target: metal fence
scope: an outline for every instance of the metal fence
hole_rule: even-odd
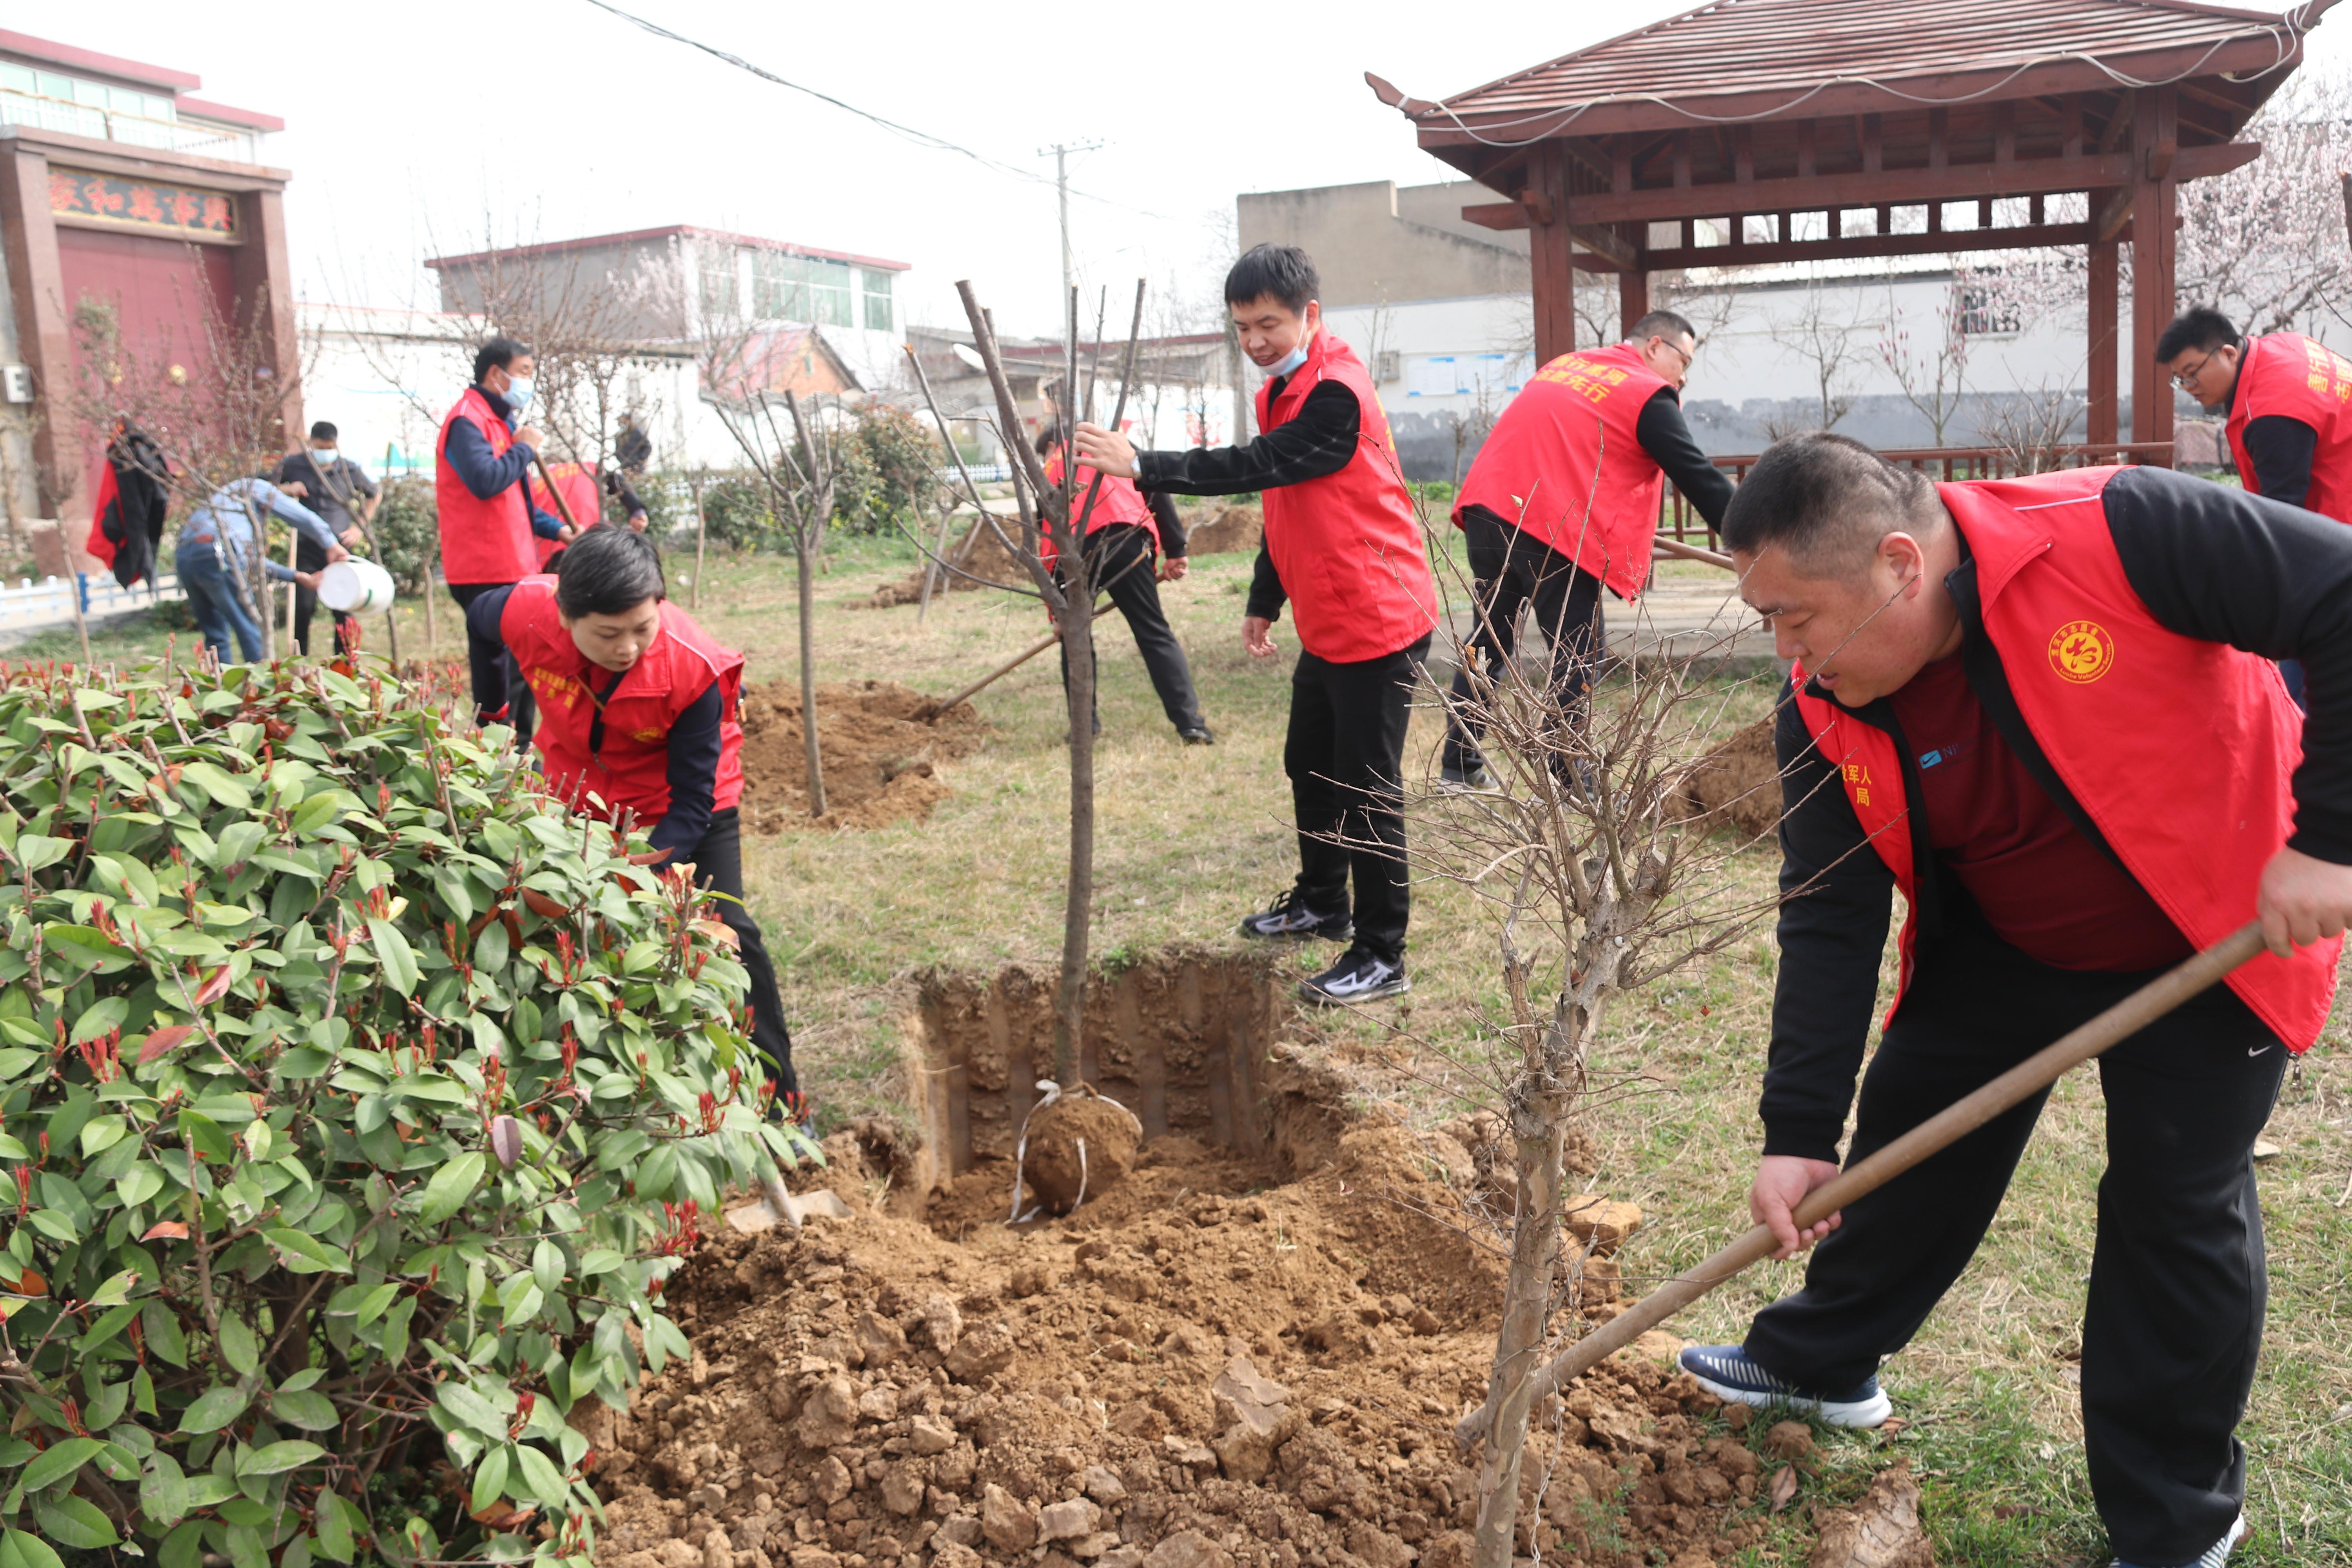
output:
[[[1886,460],[1923,471],[1944,482],[2016,477],[2019,473],[2111,464],[2170,463],[2175,444],[2168,443],[2105,443],[2056,447],[2021,455],[2014,450],[1987,447],[1948,447],[1886,450],[1880,453]],[[1659,533],[1684,542],[1718,550],[1720,541],[1677,491],[1668,485]],[[1761,454],[1720,455],[1710,459],[1717,468],[1730,470],[1734,484],[1742,482]]]
[[[74,623],[74,597],[79,593],[84,616],[101,616],[143,608],[185,597],[173,574],[127,590],[110,577],[79,573],[69,579],[51,575],[38,582],[24,577],[16,587],[0,588],[0,632],[24,632]]]

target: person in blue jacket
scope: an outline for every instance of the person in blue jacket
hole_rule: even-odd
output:
[[[316,592],[321,574],[299,572],[270,559],[260,541],[266,515],[278,516],[323,550],[329,565],[350,556],[322,519],[278,489],[268,475],[233,480],[219,488],[182,522],[175,550],[176,575],[207,647],[225,664],[232,631],[247,662],[262,657],[262,631],[257,616],[267,608],[251,603],[251,552],[259,547],[268,581],[294,583]]]

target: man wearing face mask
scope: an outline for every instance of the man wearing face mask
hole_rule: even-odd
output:
[[[462,607],[497,588],[513,584],[539,570],[534,536],[569,542],[575,534],[561,520],[530,505],[526,481],[544,438],[536,427],[515,424],[531,397],[534,368],[530,349],[509,338],[493,337],[474,356],[474,382],[444,419],[437,446],[436,501],[443,573],[452,596]],[[477,713],[478,722],[510,722],[521,743],[529,743],[535,718],[530,691],[516,676],[510,710]]]
[[[1465,479],[1452,517],[1465,531],[1478,619],[1472,639],[1496,668],[1511,658],[1520,611],[1531,599],[1551,652],[1552,697],[1580,721],[1605,646],[1601,588],[1631,602],[1647,579],[1664,484],[1669,478],[1713,528],[1732,499],[1732,485],[1696,445],[1678,403],[1696,348],[1696,331],[1685,317],[1661,310],[1643,317],[1623,343],[1565,353],[1536,373],[1500,416]],[[1461,707],[1475,692],[1467,669],[1455,673],[1441,778],[1450,787],[1476,787],[1487,782],[1474,722]]]
[[[1319,321],[1319,278],[1311,258],[1297,247],[1260,245],[1243,256],[1227,275],[1224,294],[1244,350],[1268,378],[1257,395],[1258,438],[1241,447],[1140,452],[1121,434],[1082,422],[1075,431],[1081,459],[1108,477],[1134,479],[1141,490],[1211,495],[1262,491],[1265,530],[1242,627],[1244,647],[1255,658],[1272,658],[1271,626],[1287,600],[1303,649],[1295,669],[1284,766],[1292,782],[1301,869],[1293,888],[1241,923],[1243,935],[1265,939],[1319,937],[1350,943],[1337,963],[1301,984],[1302,995],[1318,1004],[1358,1003],[1408,991],[1402,959],[1410,909],[1402,800],[1402,761],[1412,684],[1436,624],[1435,595],[1419,528],[1381,403],[1362,361]]]
[[[283,492],[299,499],[331,527],[345,548],[357,552],[365,545],[364,525],[372,520],[380,500],[376,484],[355,464],[342,458],[338,449],[338,427],[321,420],[311,426],[307,449],[287,456],[278,467],[278,486]],[[295,615],[296,640],[305,657],[310,652],[310,630],[319,603],[315,590],[297,584]],[[322,547],[298,531],[296,571],[305,574],[319,574],[328,563]],[[336,654],[345,655],[356,642],[354,618],[341,612],[333,613]]]

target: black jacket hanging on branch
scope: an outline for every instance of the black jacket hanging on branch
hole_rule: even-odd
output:
[[[120,422],[106,449],[107,463],[99,486],[92,527],[85,548],[110,566],[117,582],[126,589],[152,575],[168,504],[166,459],[151,437]]]

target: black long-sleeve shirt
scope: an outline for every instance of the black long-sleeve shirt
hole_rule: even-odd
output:
[[[2352,529],[2268,498],[2161,469],[2137,467],[2116,475],[2103,493],[2107,522],[2128,582],[2158,622],[2178,634],[2305,664],[2308,706],[2293,786],[2296,811],[2291,847],[2330,863],[2352,865]],[[1819,753],[1785,688],[1775,731],[1784,795],[1780,960],[1761,1109],[1768,1153],[1834,1161],[1873,1015],[1895,879],[1873,848],[1831,763]],[[2099,829],[2063,784],[2024,723],[1982,628],[1971,560],[1946,579],[1963,620],[1962,658],[1971,688],[2021,762],[2095,845],[2113,855]],[[1918,941],[1935,941],[1964,895],[1936,858],[1915,778],[1907,781]],[[1854,719],[1901,734],[1886,700],[1849,711]],[[2181,692],[2184,714],[2203,694]]]
[[[716,783],[722,752],[723,692],[716,682],[677,717],[667,736],[666,777],[670,795],[665,815],[649,831],[652,848],[668,851],[672,861],[688,858],[706,835],[714,814]],[[494,712],[505,707],[506,662],[499,624],[512,587],[501,586],[475,599],[466,610],[478,707]],[[592,665],[583,676],[597,692],[600,707],[627,677],[627,670],[615,677]]]
[[[2265,498],[2302,508],[2308,495],[2318,436],[2314,426],[2289,416],[2270,415],[2250,420],[2241,438],[2253,473],[2239,477]],[[2233,411],[2240,388],[2233,381],[2231,404]]]
[[[1729,478],[1706,457],[1693,437],[1682,412],[1676,388],[1662,385],[1645,403],[1637,419],[1636,440],[1670,481],[1712,528],[1718,526],[1735,491]]]

